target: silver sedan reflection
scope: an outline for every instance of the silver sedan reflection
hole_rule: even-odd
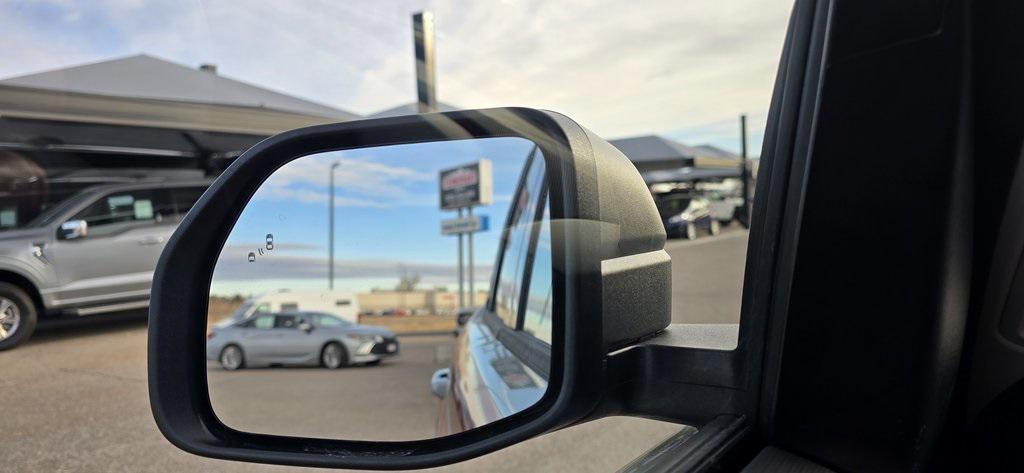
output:
[[[225,370],[233,370],[245,367],[258,367],[291,365],[306,366],[321,366],[334,369],[353,364],[375,364],[399,353],[399,345],[395,334],[383,328],[356,324],[344,320],[331,314],[312,312],[289,312],[285,313],[258,313],[240,320],[230,319],[215,325],[207,336],[207,360],[219,362]]]

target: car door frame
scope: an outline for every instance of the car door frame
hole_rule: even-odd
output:
[[[486,329],[494,339],[491,343],[499,345],[513,355],[534,372],[547,379],[550,370],[551,356],[551,346],[522,330],[532,273],[535,252],[541,225],[551,225],[550,220],[546,222],[543,210],[548,206],[548,177],[545,169],[532,216],[523,264],[523,271],[518,280],[515,326],[510,327],[497,314],[496,299],[501,271],[506,253],[519,201],[515,198],[506,216],[491,278],[491,288],[484,306],[471,318],[460,335],[458,352],[453,361],[455,365],[450,372],[450,383],[448,395],[440,401],[439,416],[447,420],[443,423],[451,429],[453,416],[460,429],[472,428],[475,424],[468,416],[464,395],[459,388],[459,380],[466,370],[466,366],[461,366],[461,356],[472,357],[474,351],[469,346],[476,335],[475,330]],[[539,149],[535,147],[529,154],[512,195],[517,197],[528,182],[530,170],[536,159],[544,159],[537,156]],[[484,419],[485,423],[497,419]],[[474,359],[474,367],[479,360]]]

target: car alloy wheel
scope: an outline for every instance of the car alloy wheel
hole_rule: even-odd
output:
[[[234,345],[230,345],[222,350],[220,357],[220,363],[225,370],[236,370],[242,367],[243,359],[243,355],[241,349]]]
[[[336,369],[340,367],[344,364],[343,359],[342,347],[336,343],[331,343],[324,348],[322,354],[321,359],[323,366],[329,369]]]
[[[16,334],[21,323],[21,315],[17,304],[13,301],[4,297],[0,297],[0,341],[8,339]]]

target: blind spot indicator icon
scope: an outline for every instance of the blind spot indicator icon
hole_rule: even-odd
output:
[[[271,234],[267,234],[266,237],[266,249],[269,250],[273,250],[274,248],[273,235]]]
[[[250,263],[255,261],[256,257],[255,253],[253,252],[249,252],[248,255],[248,260]]]

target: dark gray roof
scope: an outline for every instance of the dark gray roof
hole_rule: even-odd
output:
[[[740,159],[739,155],[709,144],[704,144],[693,147],[700,153],[699,156],[706,157],[736,159]]]
[[[699,151],[691,147],[670,139],[654,135],[641,136],[611,140],[610,143],[619,149],[633,162],[660,161],[667,160],[693,158],[702,154]]]
[[[253,85],[144,54],[21,76],[0,80],[1,85],[110,96],[262,108],[341,120],[349,120],[359,118],[355,114]]]
[[[403,104],[368,115],[366,118],[381,118],[406,115],[418,114],[417,102],[413,102],[411,103]],[[443,112],[459,110],[461,108],[442,102],[437,102],[437,111]]]
[[[650,171],[641,174],[647,185],[659,183],[688,182],[702,180],[718,180],[726,178],[740,177],[740,173],[738,169],[708,169],[689,167],[679,168],[681,169],[670,170]]]

